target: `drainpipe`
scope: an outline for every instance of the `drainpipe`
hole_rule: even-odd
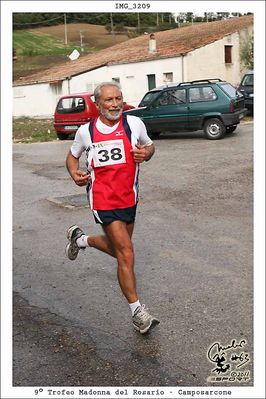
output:
[[[183,83],[185,80],[185,76],[184,63],[184,59],[185,55],[183,52],[181,55],[181,78]]]
[[[70,92],[70,81],[71,77],[67,77],[68,93],[68,95],[72,94]]]

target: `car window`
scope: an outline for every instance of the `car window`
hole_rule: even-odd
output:
[[[190,88],[189,91],[189,102],[194,103],[192,102],[208,101],[212,101],[217,99],[217,96],[212,87],[206,86],[208,87],[198,87]]]
[[[186,90],[184,89],[174,89],[176,90],[171,90],[168,92],[169,94],[174,100],[176,104],[181,103],[186,103]]]
[[[249,74],[245,75],[241,83],[241,86],[253,86],[253,74]]]
[[[172,90],[164,91],[157,99],[154,103],[155,106],[174,105],[184,103],[186,102],[186,90],[184,89],[174,89]]]
[[[235,98],[236,96],[238,97],[243,95],[239,92],[238,91],[235,87],[228,83],[225,84],[221,84],[219,85],[225,93],[227,93],[231,98]]]
[[[145,94],[145,95],[139,104],[138,107],[143,107],[149,105],[160,92],[161,91],[151,91],[153,92],[149,92]]]
[[[59,101],[57,108],[57,112],[60,113],[77,113],[81,112],[85,110],[85,103],[84,98],[80,97],[71,97],[67,98],[64,98]]]

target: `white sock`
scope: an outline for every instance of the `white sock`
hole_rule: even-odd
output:
[[[89,246],[88,242],[87,238],[88,240],[88,236],[84,235],[81,236],[81,237],[76,240],[76,242],[79,248],[84,248]]]
[[[129,303],[130,308],[132,313],[132,317],[133,316],[136,309],[142,305],[140,303],[138,299],[137,301],[133,303]]]

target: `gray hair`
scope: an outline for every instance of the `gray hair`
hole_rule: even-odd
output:
[[[122,96],[121,86],[118,82],[114,81],[110,81],[112,82],[105,82],[98,84],[94,91],[95,102],[98,102],[99,98],[101,94],[101,89],[106,86],[113,86],[119,89]]]

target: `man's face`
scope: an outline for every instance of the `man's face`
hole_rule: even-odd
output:
[[[101,90],[101,94],[97,104],[98,109],[101,115],[106,119],[110,121],[115,121],[119,119],[122,113],[123,103],[123,99],[122,95],[120,91],[117,87],[113,86],[104,86]]]

